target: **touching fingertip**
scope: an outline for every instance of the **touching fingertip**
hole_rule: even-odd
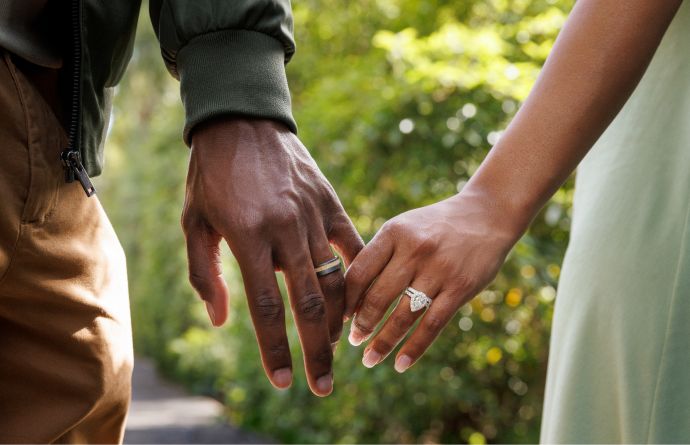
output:
[[[359,346],[365,339],[365,337],[363,336],[359,330],[354,327],[352,327],[350,333],[348,337],[349,342],[354,346]]]

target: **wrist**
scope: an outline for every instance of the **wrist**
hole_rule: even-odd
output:
[[[486,187],[478,181],[470,181],[461,192],[450,199],[464,214],[468,208],[474,209],[484,224],[492,227],[494,233],[503,238],[511,245],[517,242],[527,229],[535,213],[531,210],[532,206],[512,195],[507,193],[502,193],[494,187]]]
[[[201,147],[208,147],[201,151],[212,149],[217,149],[222,151],[244,149],[256,150],[273,147],[278,134],[283,133],[293,134],[287,126],[277,120],[226,115],[208,119],[196,126],[190,137],[191,144],[193,151],[197,151]],[[259,143],[259,141],[266,142],[267,137],[271,139],[271,144]]]

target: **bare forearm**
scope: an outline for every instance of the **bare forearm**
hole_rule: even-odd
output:
[[[396,356],[395,369],[402,373],[418,360],[461,306],[481,291],[496,275],[508,252],[540,207],[570,173],[611,121],[636,86],[679,5],[680,0],[579,0],[532,93],[500,141],[462,191],[452,198],[398,215],[384,225],[367,247],[359,253],[346,275],[347,316],[357,311],[351,327],[350,341],[357,345],[374,335],[362,356],[364,365],[370,367],[380,363],[398,343],[405,341]],[[434,299],[409,337],[419,315],[407,300],[402,299],[392,311],[387,310],[408,285]]]
[[[491,151],[480,168],[462,192],[467,195],[490,200],[501,212],[507,212],[517,233],[523,231],[536,213],[575,168],[619,111],[637,85],[678,8],[682,0],[635,0],[624,2],[613,0],[579,0],[558,39],[532,92],[498,143]]]

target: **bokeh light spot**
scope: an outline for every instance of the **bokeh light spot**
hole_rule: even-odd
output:
[[[560,266],[556,264],[549,264],[547,267],[547,273],[551,278],[555,280],[559,278],[560,272]]]
[[[536,269],[531,265],[526,265],[521,268],[520,273],[521,274],[523,278],[528,279],[534,278],[536,275]]]
[[[478,432],[474,432],[469,436],[468,441],[468,443],[472,445],[482,445],[486,444],[486,439],[483,434],[482,434]]]
[[[411,119],[408,118],[402,119],[399,124],[399,128],[400,132],[404,134],[408,134],[412,132],[414,129],[414,123]]]
[[[519,305],[522,299],[523,294],[521,289],[517,288],[511,288],[506,295],[505,301],[508,306],[515,307]]]
[[[488,307],[482,310],[480,314],[480,318],[485,322],[490,322],[494,321],[495,317],[495,313],[493,309]]]
[[[556,295],[556,291],[554,287],[550,286],[545,286],[543,287],[542,287],[539,293],[539,298],[540,296],[541,301],[548,303],[553,301],[555,299]]]
[[[473,326],[473,321],[468,317],[461,317],[458,323],[459,328],[463,331],[470,331]]]
[[[492,347],[487,351],[486,356],[487,362],[491,365],[493,365],[497,363],[501,360],[502,356],[502,350],[497,347]]]
[[[477,112],[477,108],[474,104],[470,103],[467,103],[462,107],[461,112],[462,116],[466,118],[471,118],[475,116]]]

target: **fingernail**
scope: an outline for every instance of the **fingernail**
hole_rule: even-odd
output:
[[[395,363],[394,367],[397,372],[402,373],[408,369],[412,363],[412,359],[408,356],[404,354],[398,357]]]
[[[359,329],[352,325],[348,339],[350,343],[354,346],[359,346],[366,338]]]
[[[215,326],[216,322],[215,321],[215,314],[214,310],[212,306],[209,302],[205,301],[204,304],[205,302],[206,309],[210,319],[213,325]]]
[[[282,389],[289,387],[292,381],[292,372],[290,368],[281,368],[274,371],[272,376],[273,378],[273,383],[278,387]]]
[[[368,368],[371,368],[380,362],[381,358],[381,354],[373,349],[368,349],[370,350],[365,351],[362,361],[363,365]]]
[[[321,377],[317,380],[316,385],[319,392],[323,395],[329,394],[332,390],[333,382],[333,376],[330,374]]]

